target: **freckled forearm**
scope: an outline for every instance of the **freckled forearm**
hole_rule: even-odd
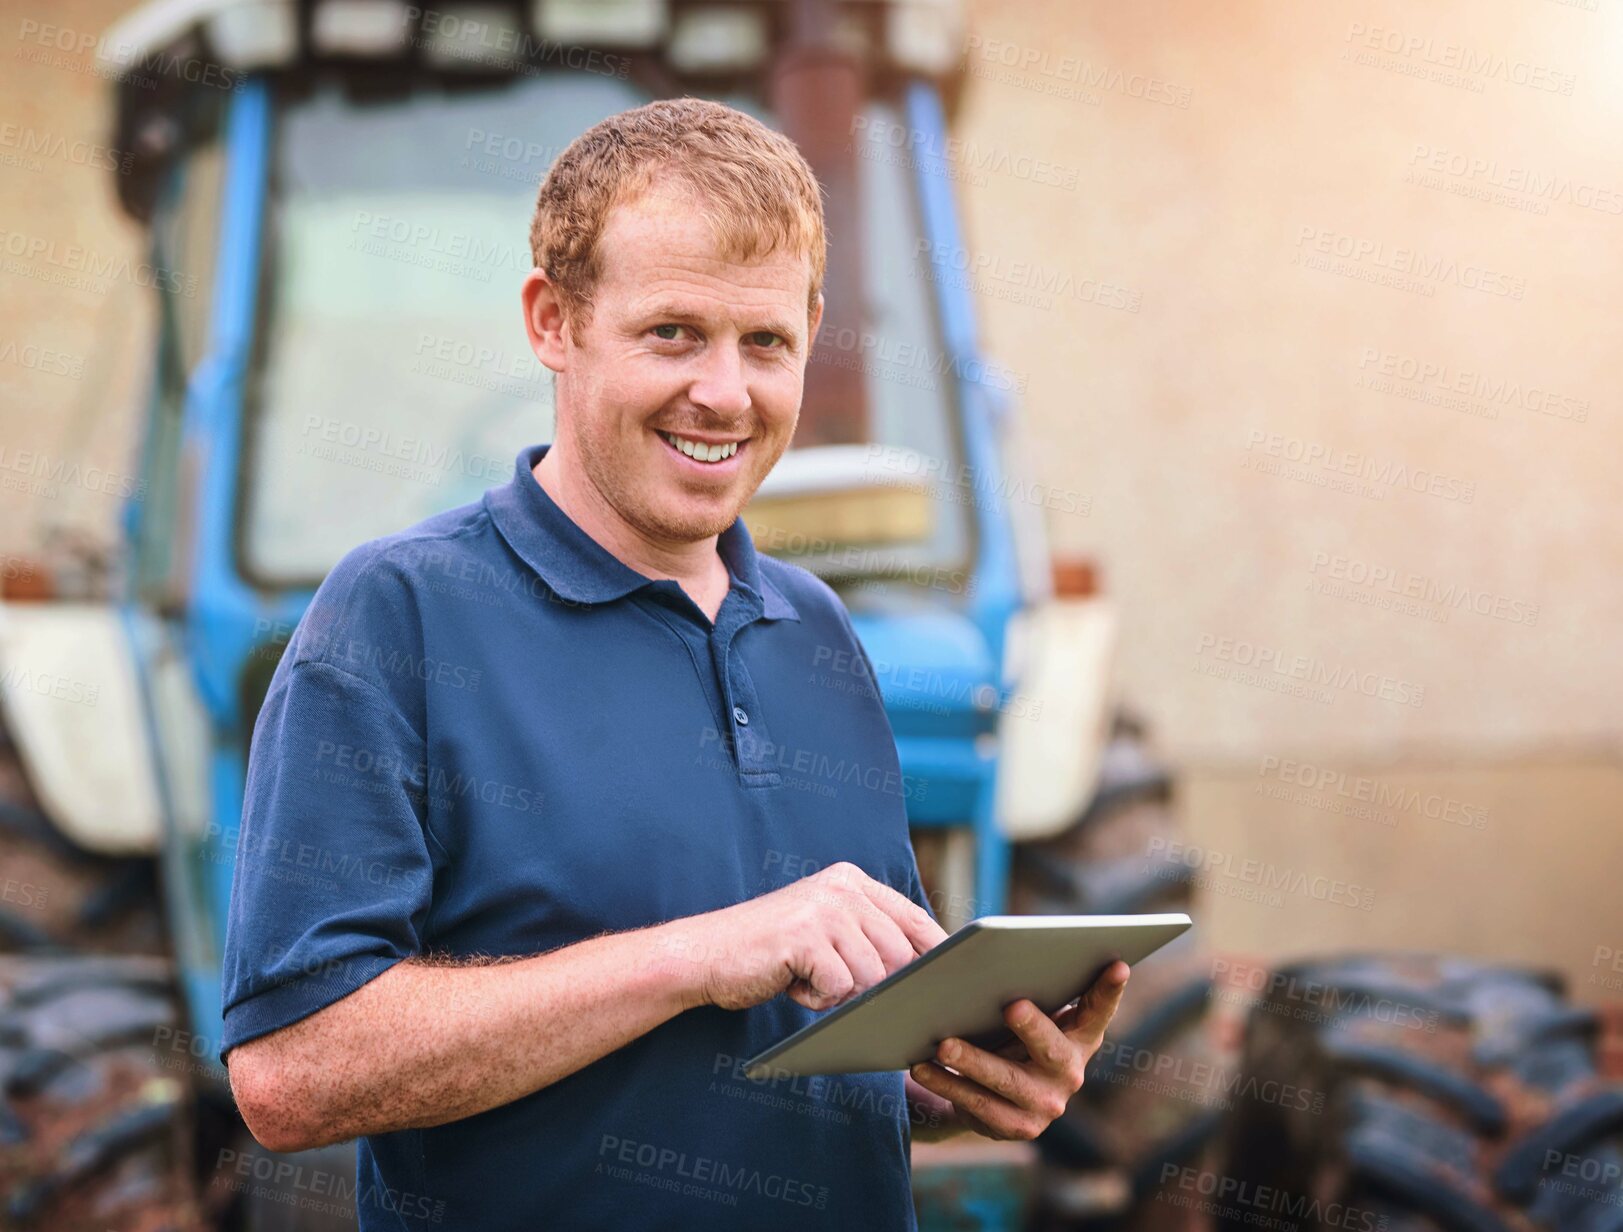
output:
[[[318,1145],[407,1128],[423,1128],[458,1120],[506,1104],[562,1079],[664,1023],[692,1001],[684,970],[658,942],[658,928],[606,935],[534,957],[476,965],[444,965],[407,959],[340,1001],[276,1034],[267,1062],[290,1077],[286,1090],[299,1107],[286,1111]]]

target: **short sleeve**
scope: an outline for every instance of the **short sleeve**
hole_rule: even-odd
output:
[[[279,666],[254,730],[223,953],[224,1032],[219,1053],[300,1020],[351,993],[399,961],[419,952],[433,884],[433,862],[425,817],[422,739],[380,687],[329,663],[290,654]]]

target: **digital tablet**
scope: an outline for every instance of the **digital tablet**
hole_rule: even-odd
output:
[[[901,969],[753,1058],[744,1071],[749,1078],[904,1070],[934,1056],[939,1042],[951,1035],[992,1051],[1016,1037],[1001,1016],[1009,1003],[1027,997],[1051,1015],[1081,995],[1117,958],[1133,965],[1192,927],[1190,917],[1181,913],[1108,916],[992,916],[975,919]]]

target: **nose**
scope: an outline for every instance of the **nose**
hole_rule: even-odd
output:
[[[706,348],[693,382],[688,391],[690,399],[697,405],[734,420],[750,411],[752,404],[743,360],[737,346],[716,345]]]

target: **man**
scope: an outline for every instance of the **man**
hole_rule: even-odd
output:
[[[615,115],[581,136],[558,160],[540,191],[522,303],[532,350],[556,375],[557,439],[521,453],[512,483],[467,506],[351,552],[322,585],[278,669],[255,730],[224,962],[226,1060],[240,1109],[261,1144],[285,1152],[360,1137],[358,1191],[364,1228],[912,1228],[908,1137],[1032,1138],[1065,1108],[1122,992],[1122,963],[1055,1020],[1021,1000],[1006,1011],[1022,1042],[995,1055],[954,1041],[914,1073],[750,1082],[742,1062],[941,941],[907,836],[904,777],[877,693],[819,687],[812,668],[832,651],[867,661],[835,592],[808,572],[757,554],[738,514],[792,440],[821,303],[825,235],[817,183],[791,142],[735,110],[687,98]]]

